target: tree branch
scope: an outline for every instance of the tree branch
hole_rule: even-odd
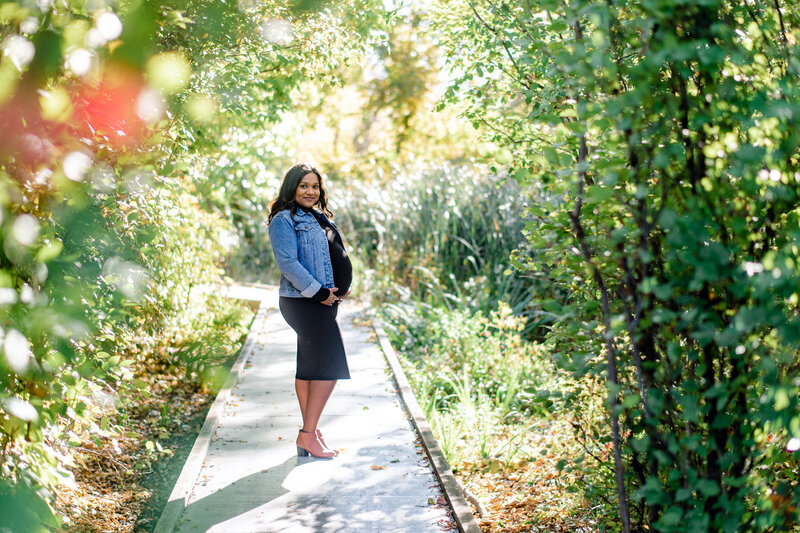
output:
[[[495,28],[488,24],[481,16],[476,9],[473,3],[469,1],[469,5],[476,17],[483,25],[499,39],[517,73],[519,82],[525,89],[529,90],[531,86],[530,82],[526,82],[523,74],[512,54],[506,40],[500,36],[500,32]]]

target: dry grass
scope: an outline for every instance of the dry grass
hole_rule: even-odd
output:
[[[481,518],[473,506],[473,511],[482,530],[487,533],[558,532],[593,532],[598,530],[590,509],[590,505],[575,488],[583,474],[579,470],[558,469],[560,459],[577,456],[581,453],[580,446],[574,438],[572,426],[567,420],[540,420],[531,424],[523,446],[533,453],[517,462],[506,465],[498,461],[485,460],[466,460],[453,466],[454,472],[460,483],[477,497],[482,504],[486,514]]]
[[[76,482],[74,486],[65,486],[58,492],[56,505],[61,514],[70,520],[61,530],[65,533],[150,531],[158,520],[157,510],[148,508],[148,503],[157,496],[155,492],[169,491],[171,487],[160,483],[168,474],[166,465],[173,456],[175,445],[191,445],[214,398],[213,392],[208,390],[193,390],[177,376],[159,376],[155,379],[149,398],[142,400],[130,414],[128,422],[116,437],[102,439],[100,448],[91,440],[86,441],[72,451],[76,463],[72,470]],[[171,417],[166,421],[162,419],[160,407],[165,403],[169,405]],[[147,440],[161,445],[161,452],[156,446],[151,452],[146,445]]]

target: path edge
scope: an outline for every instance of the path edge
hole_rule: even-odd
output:
[[[377,336],[384,356],[391,369],[398,388],[399,394],[421,439],[423,446],[446,498],[452,509],[457,526],[461,533],[482,533],[471,510],[464,497],[449,464],[440,448],[411,388],[394,349],[383,327],[381,320],[373,315],[372,320],[372,326]]]
[[[155,527],[152,533],[172,533],[185,508],[187,499],[200,472],[208,451],[211,439],[219,421],[224,413],[225,405],[230,398],[233,387],[238,383],[247,361],[253,353],[256,334],[260,329],[257,325],[263,323],[270,307],[265,299],[260,304],[251,324],[247,337],[222,387],[208,412],[204,423],[199,433]]]

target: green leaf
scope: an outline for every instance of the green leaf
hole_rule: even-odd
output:
[[[683,518],[683,513],[682,509],[673,506],[668,509],[660,518],[657,523],[658,528],[671,528],[679,524]]]
[[[614,190],[610,187],[603,187],[596,185],[594,185],[587,188],[586,193],[586,203],[596,203],[605,201],[612,197]]]
[[[63,243],[59,240],[52,240],[38,251],[36,258],[39,262],[43,263],[47,263],[58,257],[61,252],[63,248]]]
[[[782,387],[775,389],[774,394],[774,407],[776,411],[780,411],[785,409],[790,406],[791,403],[788,391]]]
[[[704,495],[707,497],[711,497],[715,496],[720,493],[720,488],[719,484],[711,480],[701,479],[696,484],[697,489]]]

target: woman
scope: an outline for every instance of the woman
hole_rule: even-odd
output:
[[[279,293],[279,308],[284,318],[298,335],[295,386],[300,406],[303,424],[296,441],[298,455],[331,458],[339,453],[327,447],[317,426],[320,416],[338,379],[350,379],[349,371],[340,330],[336,320],[339,302],[347,297],[352,279],[352,267],[336,225],[328,219],[333,216],[327,208],[327,198],[320,173],[310,165],[298,164],[291,168],[285,176],[277,199],[272,202],[269,217],[269,233],[276,262],[281,274]]]

